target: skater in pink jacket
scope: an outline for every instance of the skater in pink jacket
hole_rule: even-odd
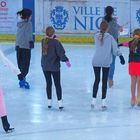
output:
[[[14,129],[15,128],[11,127],[8,121],[7,116],[6,108],[4,99],[3,92],[1,85],[0,86],[0,116],[2,121],[3,129],[6,130],[4,131],[8,133],[13,131]],[[6,66],[10,69],[15,73],[17,74],[19,79],[23,78],[22,77],[20,70],[11,63],[5,56],[1,50],[0,51],[0,60],[2,60],[5,66]]]

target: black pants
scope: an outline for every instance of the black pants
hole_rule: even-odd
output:
[[[46,89],[48,99],[52,99],[52,76],[54,81],[54,82],[56,90],[57,98],[59,100],[63,99],[62,98],[62,92],[60,80],[60,71],[55,72],[49,71],[43,71],[46,81],[46,86],[47,84]]]
[[[20,70],[24,78],[25,78],[28,73],[30,64],[31,54],[31,50],[29,49],[25,49],[17,47],[16,52],[17,50],[17,61],[18,67]]]
[[[109,67],[105,68],[104,66],[102,69],[102,99],[105,99],[106,98],[107,88],[107,84],[109,69]],[[94,69],[95,79],[93,87],[93,98],[96,98],[98,90],[98,88],[100,80],[101,67],[93,67]]]

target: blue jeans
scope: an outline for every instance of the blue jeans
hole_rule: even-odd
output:
[[[110,66],[108,78],[109,80],[113,80],[114,73],[115,69],[115,64],[116,56],[113,55],[112,58],[112,62]]]

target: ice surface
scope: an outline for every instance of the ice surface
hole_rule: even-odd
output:
[[[122,66],[119,62],[118,57],[116,60],[116,68],[114,80],[115,81],[113,89],[108,89],[107,98],[108,110],[103,112],[101,109],[101,90],[99,90],[98,95],[97,106],[93,111],[90,107],[92,94],[92,87],[94,79],[94,76],[91,63],[94,50],[93,45],[65,45],[66,53],[69,58],[72,65],[71,69],[66,67],[65,63],[62,63],[61,72],[61,76],[63,93],[64,105],[65,108],[61,113],[58,109],[54,85],[53,88],[53,108],[50,110],[47,109],[47,99],[45,89],[45,80],[41,69],[40,62],[41,52],[40,48],[40,44],[36,44],[35,48],[32,52],[32,56],[31,60],[30,71],[27,78],[31,85],[31,90],[20,89],[18,86],[18,81],[16,76],[10,71],[1,64],[0,71],[0,79],[3,86],[7,109],[9,121],[11,125],[15,127],[15,132],[6,135],[2,128],[2,124],[0,127],[0,140],[70,140],[140,140],[140,109],[136,107],[132,109],[130,106],[130,78],[128,74],[128,64]],[[14,44],[6,43],[0,44],[2,50],[6,53],[7,57],[16,64],[16,57],[14,49]],[[127,62],[128,60],[128,52],[127,48],[121,48],[121,49]]]

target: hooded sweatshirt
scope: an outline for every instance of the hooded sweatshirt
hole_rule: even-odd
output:
[[[16,41],[16,46],[19,46],[19,48],[30,49],[30,43],[28,42],[33,41],[33,34],[32,36],[33,33],[32,28],[32,24],[30,20],[21,20],[23,21],[19,21],[17,24],[17,28]]]
[[[113,37],[108,33],[104,33],[103,43],[101,43],[101,39],[102,35],[101,33],[97,33],[95,36],[95,46],[96,48],[94,56],[93,55],[92,65],[96,67],[110,67],[110,65],[112,62],[112,54],[116,56],[118,56],[122,55],[120,51],[117,46],[117,43]]]

